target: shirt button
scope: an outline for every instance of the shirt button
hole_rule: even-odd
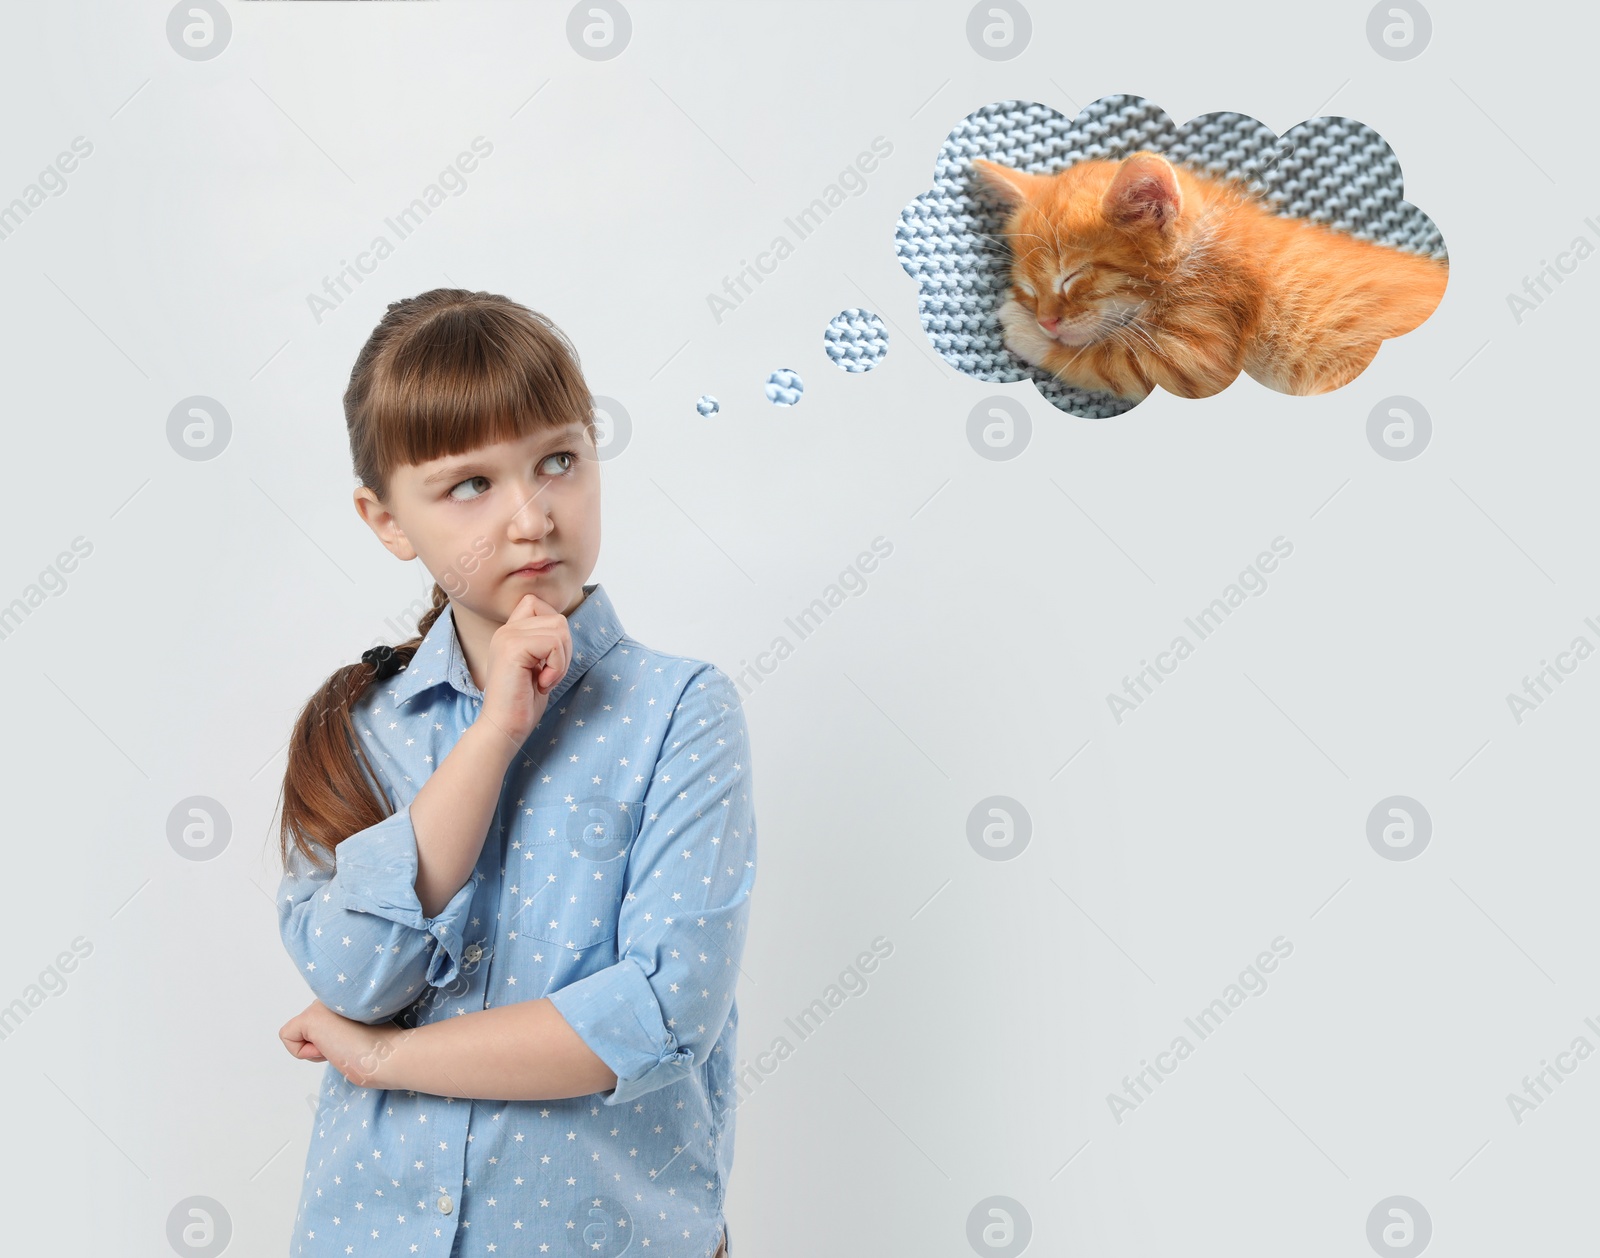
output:
[[[449,1194],[444,1194],[439,1197],[437,1205],[440,1212],[444,1214],[450,1214],[453,1208],[453,1203]]]
[[[475,963],[480,960],[483,954],[483,950],[480,945],[475,943],[470,945],[465,949],[464,956],[467,961]]]

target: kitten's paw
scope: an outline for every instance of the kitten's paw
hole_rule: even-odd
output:
[[[1059,348],[1058,344],[1040,328],[1032,312],[1015,299],[1010,297],[1000,306],[998,317],[1002,330],[1002,342],[1006,349],[1027,364],[1041,366],[1052,348]]]

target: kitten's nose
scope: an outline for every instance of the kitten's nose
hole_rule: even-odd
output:
[[[1054,334],[1060,321],[1059,317],[1041,317],[1036,320],[1047,332]]]

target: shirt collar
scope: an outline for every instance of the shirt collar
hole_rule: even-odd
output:
[[[416,650],[409,665],[396,676],[388,691],[397,706],[438,684],[447,683],[468,698],[483,699],[483,693],[471,678],[455,627],[453,609],[447,606],[434,622]],[[625,633],[603,584],[584,585],[585,598],[567,618],[572,645],[572,660],[566,673],[550,694],[548,704],[551,708]]]

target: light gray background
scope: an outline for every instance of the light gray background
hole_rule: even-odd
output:
[[[1592,552],[1596,425],[1589,390],[1598,261],[1587,261],[1518,325],[1506,298],[1600,213],[1586,141],[1596,18],[1571,8],[1431,5],[1432,44],[1403,63],[1373,51],[1365,5],[1032,5],[1031,44],[1007,62],[973,52],[964,3],[631,4],[631,45],[597,64],[568,45],[565,4],[231,4],[232,43],[212,61],[186,61],[166,41],[166,3],[9,5],[0,19],[0,204],[82,134],[95,150],[0,248],[8,485],[0,605],[25,593],[80,535],[93,551],[2,643],[9,702],[8,945],[0,956],[0,1004],[11,1002],[81,935],[93,952],[0,1046],[10,1207],[5,1246],[26,1253],[165,1255],[168,1212],[198,1194],[226,1208],[240,1255],[286,1253],[320,1067],[289,1060],[274,1032],[310,999],[275,936],[272,818],[297,705],[427,590],[424,572],[396,564],[356,519],[339,397],[356,351],[389,300],[444,283],[503,292],[549,314],[574,338],[593,389],[628,408],[633,439],[604,469],[603,579],[634,637],[739,671],[882,535],[894,553],[748,697],[763,855],[740,1004],[748,1063],[881,934],[894,953],[741,1107],[728,1210],[736,1258],[968,1253],[969,1213],[993,1195],[1021,1203],[1037,1254],[1368,1254],[1367,1215],[1393,1194],[1426,1207],[1436,1254],[1564,1253],[1591,1236],[1600,1063],[1585,1063],[1519,1125],[1505,1097],[1600,1018],[1593,897],[1597,662],[1586,662],[1519,726],[1504,698],[1600,615]],[[1110,92],[1139,92],[1178,119],[1235,108],[1276,129],[1334,111],[1376,127],[1451,250],[1451,284],[1438,313],[1336,394],[1291,399],[1244,379],[1207,401],[1158,395],[1115,421],[1063,416],[1027,385],[964,378],[928,349],[892,232],[952,124],[983,102],[1020,97],[1074,110]],[[1281,533],[1294,554],[1134,715],[1117,725],[1104,699]],[[479,134],[494,154],[320,326],[304,299]],[[881,134],[894,154],[720,326],[705,299]],[[1255,995],[1119,1125],[1105,1101],[1279,935],[1294,949]],[[851,305],[883,315],[892,347],[877,370],[848,376],[822,350],[826,321]],[[190,394],[222,401],[234,430],[219,458],[186,461],[166,441],[167,412]],[[1366,841],[1368,811],[1394,793],[1425,805],[1434,835],[1416,860],[1383,860]],[[1391,462],[1367,443],[1368,411],[1393,394],[1422,403],[1435,428],[1420,458]],[[1027,810],[1033,839],[1014,860],[984,860],[968,841],[968,813],[995,794]],[[194,794],[218,801],[233,837],[212,860],[184,860],[168,842],[168,814]],[[968,444],[968,413],[997,394],[1027,407],[1028,448],[997,462]],[[782,366],[805,379],[797,408],[770,406],[761,382]]]

